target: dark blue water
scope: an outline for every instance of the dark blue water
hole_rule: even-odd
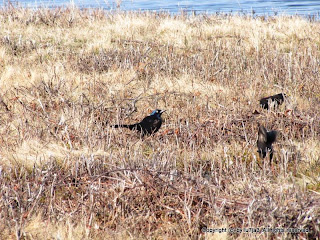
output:
[[[143,0],[125,0],[121,1],[111,0],[76,0],[72,1],[56,0],[24,0],[20,1],[10,1],[21,6],[34,8],[39,7],[48,7],[67,6],[73,4],[81,8],[103,8],[109,10],[114,10],[119,8],[119,1],[121,10],[135,10],[167,11],[172,13],[176,13],[182,10],[190,12],[194,11],[197,13],[214,13],[218,12],[231,13],[229,12],[238,13],[244,13],[249,14],[253,13],[260,15],[270,15],[281,14],[292,15],[296,14],[303,15],[319,15],[320,9],[320,0],[299,1],[287,0],[271,0],[267,1],[261,0],[226,0],[206,1],[192,0],[188,1],[170,0],[155,0],[151,1]],[[2,5],[8,1],[2,0]]]

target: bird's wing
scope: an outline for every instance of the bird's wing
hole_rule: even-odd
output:
[[[258,136],[258,142],[265,143],[267,142],[267,132],[265,128],[263,127],[265,126],[261,126],[259,127]]]
[[[144,119],[140,122],[144,124],[152,125],[157,119],[152,116],[148,116],[144,118]]]
[[[269,131],[271,132],[267,132],[267,142],[271,144],[272,143],[275,141],[278,133],[277,131]]]

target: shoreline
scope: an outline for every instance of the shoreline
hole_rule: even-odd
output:
[[[73,3],[63,3],[60,5],[47,5],[39,3],[36,5],[23,5],[20,3],[8,3],[0,5],[1,10],[2,9],[10,8],[35,10],[46,9],[54,10],[57,9],[77,9],[82,11],[99,10],[103,11],[109,14],[125,13],[144,14],[151,14],[149,13],[158,14],[165,14],[173,16],[183,15],[188,17],[192,16],[201,15],[209,17],[212,16],[230,16],[253,17],[251,18],[260,17],[268,18],[279,17],[300,17],[315,21],[319,21],[319,11],[314,13],[306,12],[305,13],[291,12],[291,13],[286,10],[284,10],[273,8],[273,11],[269,10],[266,12],[261,12],[258,10],[251,7],[245,10],[243,9],[233,10],[235,9],[225,10],[209,10],[189,9],[185,7],[178,8],[174,10],[166,9],[154,10],[156,9],[123,9],[121,5],[117,6],[116,3],[112,3],[113,7],[107,7],[107,5],[103,4],[95,6],[77,5]]]

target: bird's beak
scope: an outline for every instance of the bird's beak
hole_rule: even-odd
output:
[[[161,114],[167,110],[161,110],[160,114],[161,112]]]

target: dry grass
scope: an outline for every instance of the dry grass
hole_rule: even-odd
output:
[[[320,24],[297,17],[256,18],[233,16],[173,16],[163,13],[121,13],[107,14],[99,10],[57,9],[32,10],[15,8],[7,8],[0,11],[0,85],[1,89],[0,108],[0,239],[39,239],[180,238],[202,239],[308,238],[320,237],[320,170],[319,109],[320,105],[319,40]],[[123,129],[111,129],[108,125],[123,122],[136,122],[156,108],[166,109],[165,124],[155,136],[140,139],[136,133]],[[272,167],[258,157],[256,145],[258,122],[270,129],[279,130]],[[200,233],[203,226],[210,228],[247,228],[251,227],[294,228],[309,228],[309,234],[238,233],[234,234]],[[259,98],[284,91],[290,97],[279,109],[266,111],[258,107]]]

